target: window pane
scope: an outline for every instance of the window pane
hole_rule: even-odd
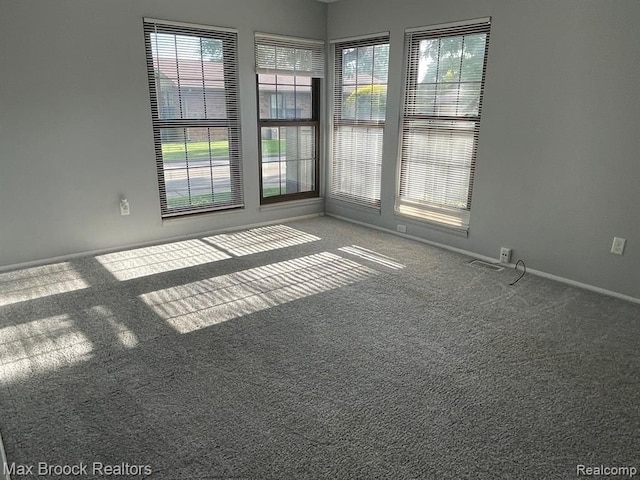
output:
[[[260,83],[258,86],[259,119],[278,119],[278,98],[275,84],[268,84]]]
[[[312,85],[312,77],[307,76],[297,75],[295,78],[295,84],[299,86],[306,86],[311,87]]]
[[[334,135],[333,193],[373,203],[379,201],[380,197],[381,163],[382,157],[383,133],[383,127],[369,127],[343,126],[337,128]]]
[[[388,70],[388,43],[355,48],[342,49],[342,82],[341,89],[342,95],[341,118],[347,120],[367,120],[384,121],[386,113],[387,83]]]
[[[477,116],[479,111],[479,105],[484,58],[484,53],[486,34],[472,35],[425,40],[421,41],[419,45],[419,62],[416,74],[417,83],[415,93],[414,106],[415,110],[408,113],[415,114],[442,116]]]
[[[342,70],[341,75],[346,84],[346,80],[351,80],[351,84],[355,83],[356,70],[357,60],[357,48],[344,48],[341,55],[342,57],[341,65],[342,63]]]
[[[440,40],[439,48],[437,82],[458,82],[460,79],[460,71],[462,52],[462,37],[447,37]]]
[[[401,194],[403,198],[456,208],[467,208],[474,144],[475,122],[430,122],[412,121],[405,131],[403,142],[403,163],[401,179]]]
[[[223,86],[221,82],[205,81],[204,98],[204,107],[205,109],[201,117],[189,117],[192,118],[223,119],[227,119],[228,117],[226,109],[226,94]],[[194,101],[194,105],[199,105],[199,101]],[[194,110],[194,115],[198,112]],[[195,96],[196,92],[191,94]]]
[[[461,80],[464,82],[481,82],[482,77],[486,39],[486,34],[478,34],[476,35],[467,35],[464,39],[464,54],[463,59]]]
[[[419,65],[417,75],[418,79],[418,83],[433,83],[437,82],[439,46],[439,41],[435,39],[421,41],[419,47]]]
[[[222,60],[222,41],[211,39],[200,39],[196,37],[161,33],[150,33],[154,69],[156,73],[156,87],[159,103],[159,118],[164,119],[185,119],[226,118],[224,71]]]
[[[459,88],[458,84],[448,83],[441,83],[436,86],[435,106],[434,106],[436,115],[441,116],[455,116],[457,112],[457,104],[459,100],[458,94],[459,92]]]
[[[258,88],[259,110],[260,119],[276,119],[301,120],[313,118],[311,77],[307,77],[258,74]]]
[[[460,86],[458,107],[457,114],[459,116],[479,116],[479,107],[482,88],[481,83],[471,83],[469,84],[461,84]]]
[[[295,76],[293,75],[277,75],[276,78],[276,83],[280,85],[295,85]]]
[[[356,51],[357,59],[357,72],[358,82],[369,83],[373,77],[373,59],[374,47],[372,46],[358,47]]]
[[[312,90],[312,86],[296,86],[295,103],[296,119],[309,119],[313,118]]]
[[[424,84],[418,84],[416,88],[414,103],[411,106],[414,110],[408,113],[413,114],[436,115],[437,109],[436,98],[437,84],[431,83]]]
[[[373,78],[376,83],[381,83],[386,84],[388,79],[389,46],[389,44],[384,44],[382,45],[376,45],[374,48],[374,55]]]
[[[368,84],[366,85],[356,85],[355,88],[345,88],[346,97],[343,106],[343,119],[369,120],[385,120],[386,106],[387,86],[380,84]]]
[[[231,174],[229,154],[229,145],[226,128],[165,128],[160,130],[162,141],[163,167],[168,208],[224,203],[230,201],[231,183]]]
[[[262,168],[262,181],[263,197],[315,191],[316,181],[315,175],[316,155],[316,128],[312,126],[282,127],[265,127],[261,128]]]

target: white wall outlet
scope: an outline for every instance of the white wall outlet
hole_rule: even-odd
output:
[[[124,216],[130,215],[130,208],[129,204],[128,199],[125,198],[121,198],[120,203],[120,207],[121,215]]]
[[[402,224],[398,224],[397,227],[397,231],[402,233],[406,233],[407,231],[407,226]]]
[[[502,247],[500,251],[500,262],[503,263],[510,263],[511,259],[512,251],[512,249],[504,247]]]
[[[619,255],[623,255],[625,246],[626,244],[626,239],[621,238],[617,237],[614,237],[611,249],[611,253]]]

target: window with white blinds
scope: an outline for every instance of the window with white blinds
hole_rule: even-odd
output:
[[[434,222],[444,226],[462,230],[468,230],[486,67],[486,58],[489,42],[490,18],[407,31],[405,40],[408,59],[401,136],[401,159],[398,197],[395,210],[402,214]]]
[[[270,34],[255,33],[256,68],[258,88],[258,114],[260,142],[260,202],[264,204],[319,196],[320,80],[324,75],[325,55],[324,41],[279,36]]]
[[[241,160],[241,135],[238,93],[237,50],[237,34],[234,30],[150,19],[143,19],[158,179],[162,217],[166,217],[243,207]]]
[[[388,34],[374,37],[335,42],[334,49],[335,54],[333,132],[333,160],[331,174],[331,195],[336,198],[380,209],[380,190],[383,136],[386,112],[389,48],[389,39]]]

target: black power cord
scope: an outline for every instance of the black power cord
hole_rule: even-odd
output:
[[[508,285],[512,286],[514,285],[524,277],[526,273],[526,266],[523,260],[518,260],[515,265],[514,268],[517,270],[519,264],[521,263],[523,267],[523,271],[519,278],[513,282]]]

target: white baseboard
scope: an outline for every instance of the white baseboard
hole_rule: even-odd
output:
[[[0,272],[40,266],[55,263],[63,262],[86,256],[93,256],[106,254],[120,251],[146,247],[168,243],[199,238],[207,236],[255,228],[317,217],[324,216],[324,212],[304,215],[269,221],[212,230],[190,234],[171,237],[158,240],[125,245],[101,249],[54,257],[4,266],[0,266]]]
[[[341,220],[399,236],[426,244],[458,253],[502,266],[514,268],[516,264],[510,263],[500,263],[499,259],[482,255],[472,252],[418,237],[404,233],[354,220],[349,218],[329,213],[325,215],[331,217]],[[640,298],[630,296],[577,281],[527,267],[527,272],[540,277],[556,281],[576,287],[634,303],[640,304]]]
[[[537,276],[549,279],[587,290],[623,300],[638,304],[640,304],[640,298],[638,298],[623,294],[595,286],[570,279],[534,269],[527,268],[527,272]],[[510,264],[508,265],[514,266],[514,264]]]

